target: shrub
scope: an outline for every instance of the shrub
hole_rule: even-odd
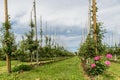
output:
[[[21,71],[28,71],[32,69],[32,66],[28,65],[24,65],[22,64],[18,66],[15,66],[12,71],[14,72]]]
[[[89,76],[97,76],[103,74],[107,69],[108,68],[110,67],[111,62],[108,60],[113,57],[112,56],[111,54],[107,54],[106,57],[98,56],[96,56],[92,59],[94,63],[93,63],[89,65],[88,66],[88,72],[87,72]]]
[[[88,74],[91,76],[96,76],[104,73],[106,69],[105,65],[104,65],[101,63],[95,63],[96,66],[92,68],[89,68],[88,70]]]

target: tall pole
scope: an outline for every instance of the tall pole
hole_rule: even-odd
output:
[[[92,0],[93,13],[93,22],[94,34],[95,47],[95,51],[97,54],[97,33],[96,32],[97,28],[96,15],[96,8],[97,10],[96,5],[96,0]]]
[[[55,38],[56,32],[55,31],[57,30],[55,30],[53,36],[53,44],[52,42],[53,46],[55,46]]]
[[[112,35],[111,39],[112,37],[111,42],[111,47],[114,47],[113,37],[113,33],[112,31]],[[116,44],[116,43],[115,42],[115,44]]]
[[[90,34],[91,24],[91,0],[89,0],[89,7],[88,5],[89,9],[88,12],[89,10],[88,17],[88,31]]]
[[[43,42],[42,35],[43,35],[42,32],[43,34],[42,27],[42,16],[40,16],[40,38],[41,36],[40,42],[41,48],[42,46],[42,40]]]
[[[5,12],[5,22],[8,22],[8,4],[7,0],[4,0],[4,4]],[[8,30],[7,29],[7,31],[8,31]]]
[[[81,39],[81,43],[84,43],[84,29],[83,27],[81,34],[82,34]]]
[[[57,47],[57,29],[55,27],[55,50]]]
[[[7,0],[4,0],[4,4],[5,16],[5,24],[9,24],[8,15],[8,4]],[[6,53],[6,59],[7,71],[9,73],[11,73],[11,58],[9,54],[10,53]],[[7,25],[5,27],[6,34],[9,34],[9,27],[11,26]],[[6,45],[7,47],[7,44]]]
[[[33,25],[32,14],[32,12],[34,8],[32,8],[31,15],[30,14],[31,21],[30,22],[31,32],[35,32],[34,31],[33,29],[35,25]],[[34,58],[33,51],[30,51],[30,56],[31,66]],[[33,37],[34,37],[33,35],[32,39],[33,41]]]
[[[83,43],[83,29],[81,32],[81,42],[80,47]]]
[[[86,38],[86,29],[85,31],[86,25],[83,31],[84,39],[84,43],[86,41],[85,36]]]
[[[47,21],[46,23],[46,37],[47,35]]]
[[[36,0],[34,0],[33,4],[34,2],[34,17],[35,23],[35,27],[36,39],[37,49],[36,52],[36,59],[37,65],[39,64],[38,61],[39,63],[38,56],[39,56],[38,53],[38,43],[37,42],[38,42],[37,38],[38,40],[37,35],[37,26],[36,13]]]
[[[45,34],[46,42],[46,47],[48,45],[48,41],[47,30],[47,21],[46,24],[46,36]]]
[[[36,42],[37,40],[37,28],[36,15],[36,0],[34,0],[34,16],[35,24],[35,28],[36,38]]]

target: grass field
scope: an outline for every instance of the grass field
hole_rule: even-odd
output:
[[[6,68],[6,61],[0,61],[0,74],[3,73],[5,73],[7,71]],[[45,63],[54,61],[52,62],[56,61],[61,60],[68,58],[68,57],[63,58],[61,57],[56,57],[58,58],[45,59],[44,61],[40,61],[40,63]],[[31,62],[25,62],[15,61],[11,61],[11,63],[12,67],[22,64],[26,64],[30,65],[31,63]],[[33,64],[37,63],[36,62],[32,62],[32,63]]]
[[[21,74],[14,73],[10,75],[5,74],[1,74],[0,77],[1,80],[86,80],[82,77],[84,76],[83,73],[82,68],[80,66],[80,62],[79,58],[75,57],[73,58],[62,61],[51,64],[46,65],[42,66],[39,67],[27,72],[19,73]]]
[[[0,80],[87,80],[85,76],[81,66],[80,65],[80,59],[78,57],[75,57],[61,61],[50,64],[49,64],[42,66],[37,67],[30,71],[21,73],[20,74],[16,73],[14,73],[10,74],[10,75],[6,73],[0,74]],[[108,74],[104,74],[102,77],[101,75],[99,80],[120,80],[119,75],[120,77],[120,68],[119,70],[120,64],[114,63],[113,62],[108,71]],[[5,65],[4,61],[0,66],[0,72],[3,67],[4,68],[5,68],[7,67],[4,67]],[[18,62],[17,61],[13,61],[12,64],[18,64]],[[5,69],[2,70],[4,72]],[[20,62],[19,63],[20,65]]]
[[[112,64],[108,71],[109,71],[113,74],[115,74],[113,75],[119,79],[116,80],[120,80],[120,64],[116,63],[112,63]]]

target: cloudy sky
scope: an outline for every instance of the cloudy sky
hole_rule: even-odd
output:
[[[88,13],[88,0],[36,0],[37,2],[37,25],[39,28],[40,24],[40,16],[42,16],[43,20],[43,29],[45,33],[45,24],[47,20],[48,26],[48,33],[52,33],[50,34],[53,35],[56,33],[56,38],[55,38],[58,43],[65,46],[65,48],[66,48],[72,51],[76,51],[79,47],[81,40],[83,37],[82,32],[83,32],[87,33]],[[118,43],[120,40],[120,34],[119,30],[120,22],[120,0],[97,0],[97,5],[99,10],[97,14],[98,16],[98,21],[103,22],[103,28],[107,30],[107,32],[103,41],[105,43],[112,45],[115,43]],[[33,0],[8,0],[9,12],[10,18],[12,25],[12,29],[14,32],[16,36],[16,40],[17,42],[21,40],[21,36],[25,35],[23,34],[29,31],[30,13],[32,8]],[[3,21],[4,23],[4,0],[0,0],[0,26],[1,28]],[[113,42],[112,39],[112,34],[113,36]]]

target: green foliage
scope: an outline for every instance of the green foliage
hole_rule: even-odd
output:
[[[104,34],[106,31],[101,27],[102,25],[102,23],[97,23],[97,31],[96,29],[97,37],[97,47],[96,45],[97,49],[99,55],[104,53],[105,52],[105,48],[106,46],[102,44],[102,39],[104,38]]]
[[[0,60],[5,60],[5,55],[2,50],[2,48],[0,48]]]
[[[113,49],[113,54],[115,54],[120,55],[120,47],[115,44],[115,47]]]
[[[116,45],[108,48],[107,49],[107,53],[116,54],[116,55],[120,55],[120,47],[115,44]]]
[[[10,54],[16,50],[15,37],[13,33],[9,31],[11,30],[8,30],[12,28],[11,27],[10,21],[3,23],[3,27],[0,29],[1,31],[1,37],[2,49],[3,53],[5,53],[9,55],[12,55]]]
[[[103,28],[102,30],[101,23],[97,23],[97,31],[96,29],[97,37],[97,45],[96,47],[94,39],[92,35],[94,34],[93,28],[92,27],[90,31],[92,32],[89,32],[89,33],[86,40],[80,47],[79,51],[79,55],[84,57],[85,59],[90,58],[92,58],[96,56],[96,55],[100,55],[104,53],[106,49],[106,46],[102,44],[102,40],[104,36],[105,31]],[[97,53],[95,53],[95,46],[97,49]]]
[[[30,27],[32,28],[36,27],[35,26],[31,18]]]
[[[12,59],[22,61],[20,62],[25,62],[29,61],[29,56],[28,55],[29,53],[28,52],[24,52],[20,49],[18,49],[11,55]]]
[[[37,51],[38,44],[39,42],[35,40],[33,40],[34,36],[34,30],[32,26],[31,27],[31,32],[30,30],[28,34],[26,34],[27,39],[25,41],[27,49],[31,52],[35,51],[36,49]]]
[[[9,35],[5,37],[4,38],[2,42],[3,46],[2,44],[3,48],[3,52],[7,54],[12,55],[10,54],[16,50],[16,46],[15,42],[14,38],[15,40],[14,35],[13,33],[9,33]]]
[[[107,53],[115,54],[114,53],[114,49],[112,48],[107,48]]]
[[[13,72],[24,71],[28,71],[32,69],[32,66],[28,65],[20,64],[22,65],[16,66],[12,69]]]
[[[95,55],[95,46],[93,38],[89,37],[91,36],[89,34],[85,42],[85,43],[82,44],[80,49],[79,50],[79,55],[85,58],[86,59],[90,57],[93,58]]]
[[[95,62],[96,66],[95,68],[90,68],[92,67],[88,68],[88,72],[87,73],[91,76],[97,76],[103,74],[106,70],[106,66],[99,62],[100,63],[96,63]]]
[[[101,56],[99,55],[103,56],[106,51],[106,46],[102,44],[102,40],[104,36],[105,30],[101,28],[102,24],[101,23],[97,23],[96,30],[95,32],[93,26],[93,25],[92,23],[92,28],[91,26],[90,31],[87,37],[85,42],[81,45],[79,50],[79,54],[82,58],[83,59],[82,64],[84,65],[83,67],[86,72],[87,70],[88,75],[91,76],[95,77],[96,76],[103,74],[106,70],[107,69],[105,65],[106,64],[101,61],[93,61],[93,58],[97,56]],[[97,42],[96,44],[96,41],[94,39],[94,33],[96,33],[96,34],[97,40],[96,38]],[[88,61],[89,58],[89,63],[85,63]],[[95,63],[91,64],[91,62],[92,61]],[[97,53],[96,51],[95,49],[97,49]],[[96,67],[91,67],[94,66]]]
[[[40,56],[43,57],[49,58],[56,57],[62,57],[69,56],[73,56],[73,53],[70,52],[61,47],[55,47],[57,48],[54,47],[46,46],[44,47],[39,49]]]
[[[9,20],[7,22],[3,23],[3,26],[4,30],[11,29],[11,24]],[[10,17],[9,18],[10,20]]]

